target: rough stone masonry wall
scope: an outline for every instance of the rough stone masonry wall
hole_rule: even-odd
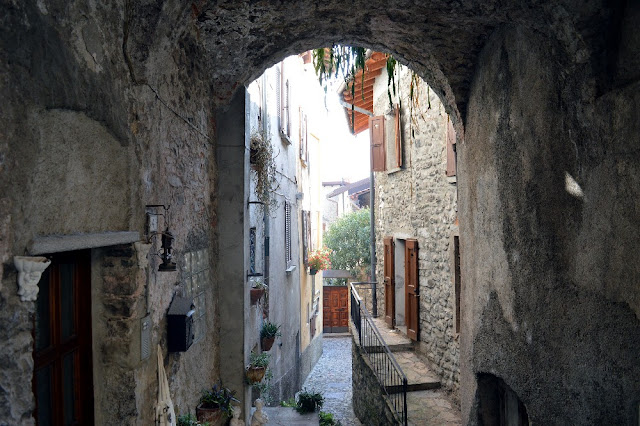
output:
[[[353,391],[353,407],[356,417],[364,424],[374,426],[384,426],[397,424],[390,402],[384,393],[375,375],[375,371],[368,358],[354,337],[352,337],[352,388],[357,391]]]
[[[419,289],[420,293],[419,322],[419,351],[426,355],[435,371],[441,378],[443,386],[455,392],[459,387],[459,343],[453,327],[454,290],[451,274],[450,240],[456,217],[456,185],[448,181],[446,175],[446,140],[447,116],[439,99],[422,79],[415,89],[419,99],[414,104],[413,119],[411,113],[409,96],[411,77],[411,71],[404,67],[399,67],[398,89],[401,102],[401,128],[404,151],[404,167],[400,170],[375,173],[376,203],[376,222],[377,282],[383,284],[384,237],[391,236],[395,238],[417,238],[419,250]],[[385,114],[392,119],[385,122],[385,126],[393,125],[393,115],[390,110],[387,93],[387,78],[386,71],[376,79],[374,109],[375,115]],[[384,315],[384,285],[378,285],[378,315]],[[394,133],[386,131],[387,137]],[[430,94],[430,107],[427,99]]]
[[[640,8],[626,10],[629,20],[616,27],[622,47],[609,52],[610,67],[605,84],[582,55],[535,32],[511,26],[500,29],[489,40],[481,56],[471,93],[465,142],[459,147],[460,233],[462,248],[463,321],[461,338],[462,412],[465,424],[479,425],[477,377],[482,372],[502,378],[524,403],[531,424],[602,424],[637,425],[639,416],[640,380],[640,296],[640,269],[637,246],[640,239],[640,155],[640,104],[639,67],[632,72],[629,64],[637,62],[640,45],[637,32]]]
[[[210,89],[196,60],[203,55],[198,49],[197,35],[188,11],[165,9],[166,18],[151,6],[125,2],[132,10],[99,4],[69,4],[63,1],[4,3],[0,15],[0,93],[3,100],[0,120],[0,254],[2,274],[0,297],[0,424],[33,424],[34,400],[31,387],[33,367],[32,350],[34,302],[22,302],[17,295],[17,277],[12,256],[25,254],[30,241],[40,235],[133,231],[144,234],[145,204],[171,204],[169,214],[158,221],[169,220],[174,235],[178,266],[182,269],[182,253],[208,247],[211,258],[215,257],[215,169],[212,154],[213,122]],[[160,343],[176,412],[193,411],[201,389],[211,385],[218,376],[215,289],[211,282],[206,293],[208,335],[184,354],[166,354],[166,311],[173,295],[181,290],[182,272],[157,273],[158,257],[150,256],[149,270],[139,270],[134,249],[129,245],[92,249],[92,296],[95,408],[97,425],[153,424],[157,389],[156,345]],[[151,357],[140,361],[139,323],[148,310],[152,317]],[[167,28],[183,28],[167,36]],[[157,237],[152,252],[160,250]]]

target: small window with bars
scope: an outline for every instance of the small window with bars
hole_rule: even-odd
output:
[[[185,296],[193,298],[193,303],[195,307],[194,320],[194,343],[198,342],[205,335],[206,329],[206,300],[205,293],[210,284],[210,270],[209,253],[208,249],[201,249],[196,251],[191,251],[184,254],[183,259],[183,281],[185,292]]]
[[[285,257],[286,267],[290,266],[292,262],[292,218],[291,220],[292,211],[291,213],[292,208],[291,203],[285,202],[284,206],[285,208]]]

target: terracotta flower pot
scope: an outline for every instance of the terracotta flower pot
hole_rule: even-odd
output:
[[[219,408],[208,408],[202,407],[202,403],[196,407],[196,417],[199,422],[207,422],[211,425],[223,425],[226,418],[225,413]]]
[[[250,288],[250,293],[251,299],[251,304],[253,305],[257,304],[257,303],[264,294],[265,293],[265,289]]]
[[[274,337],[266,337],[261,339],[261,344],[263,352],[264,351],[269,351],[272,347],[274,343],[275,339],[275,335]]]
[[[263,378],[265,374],[266,370],[266,367],[253,367],[251,366],[247,368],[246,373],[248,379],[250,383],[256,383],[260,382]]]

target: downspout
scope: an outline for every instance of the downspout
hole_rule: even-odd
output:
[[[374,174],[372,164],[372,158],[370,164],[370,246],[371,268],[371,278],[370,280],[372,284],[372,314],[374,318],[377,318],[377,293],[376,270],[375,227],[375,215],[374,211],[375,203]]]

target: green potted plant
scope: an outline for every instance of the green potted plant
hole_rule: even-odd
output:
[[[265,293],[268,288],[268,286],[264,283],[262,279],[255,279],[252,284],[252,288],[250,290],[250,295],[251,305],[255,305],[262,297]]]
[[[280,326],[267,320],[263,324],[260,332],[261,344],[263,351],[269,351],[274,343],[276,337],[281,336]]]
[[[199,400],[199,404],[196,408],[196,417],[199,422],[209,422],[212,424],[217,424],[232,416],[234,408],[231,402],[240,402],[234,396],[236,391],[232,391],[225,387],[220,383],[215,385],[210,389],[204,389]]]
[[[270,355],[265,352],[258,354],[252,351],[250,357],[249,365],[247,366],[246,375],[250,385],[261,381],[265,374],[270,359]]]

